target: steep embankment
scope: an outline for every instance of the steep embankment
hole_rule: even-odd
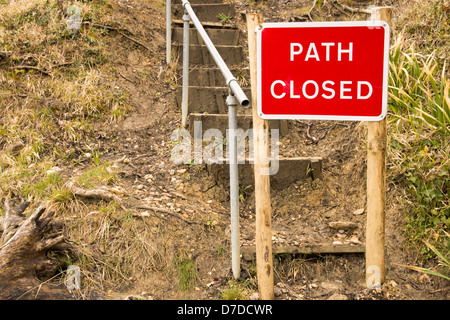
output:
[[[254,263],[243,260],[242,280],[234,282],[231,273],[228,189],[216,181],[204,165],[175,165],[171,160],[171,152],[178,142],[171,139],[171,135],[180,125],[180,111],[175,108],[175,89],[180,82],[177,55],[171,65],[165,65],[165,1],[114,0],[73,3],[79,8],[67,12],[69,4],[63,1],[46,1],[32,0],[0,5],[0,109],[0,198],[29,198],[34,208],[43,200],[52,203],[57,218],[64,223],[66,240],[76,249],[62,257],[60,273],[48,283],[65,283],[67,266],[77,264],[81,271],[81,290],[72,291],[76,298],[123,298],[130,295],[141,299],[197,299],[248,298],[257,290]],[[280,154],[286,156],[319,156],[324,158],[323,179],[299,181],[282,190],[272,190],[274,244],[316,243],[324,240],[363,243],[365,238],[365,143],[365,124],[337,122],[290,122],[290,132],[280,140]],[[301,256],[279,255],[275,259],[276,299],[367,299],[446,299],[446,284],[396,265],[414,263],[414,258],[406,248],[401,231],[405,224],[403,212],[407,206],[402,200],[404,191],[400,185],[391,182],[388,189],[387,236],[387,281],[381,290],[370,292],[364,290],[364,256],[360,254],[345,255]],[[273,21],[335,20],[340,17],[362,19],[334,1],[327,1],[311,10],[312,1],[281,1],[253,2],[234,0],[238,13],[234,19],[243,31],[242,44],[246,46],[244,12],[257,10]],[[252,244],[254,237],[254,200],[251,186],[241,186],[241,237],[243,244]],[[351,220],[357,227],[343,232],[330,228],[330,221]],[[76,32],[70,32],[66,23],[79,10],[82,23]],[[86,197],[86,191],[91,191],[94,196]]]

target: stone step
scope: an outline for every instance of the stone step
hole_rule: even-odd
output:
[[[222,4],[223,2],[223,0],[190,0],[188,1],[192,4]],[[176,0],[180,2],[182,1],[178,0]]]
[[[188,102],[188,113],[195,113],[222,114],[227,114],[228,110],[225,102],[229,92],[229,87],[212,87],[190,86],[188,94],[189,95]],[[182,91],[182,87],[178,86],[176,94],[176,100],[177,106],[181,111]],[[251,108],[245,109],[239,106],[238,109],[238,114],[251,114]],[[249,99],[251,98],[251,88],[242,88]]]
[[[247,60],[243,50],[242,46],[233,46],[215,45],[216,49],[229,68],[233,66],[241,65]],[[195,45],[191,44],[189,54],[189,62],[191,66],[195,65],[208,66],[217,66],[213,58],[208,49],[205,45]],[[173,47],[176,54],[179,54],[179,60],[180,66],[182,63],[182,55],[183,45],[174,45]]]
[[[322,163],[323,159],[320,157],[295,157],[293,158],[280,158],[278,161],[278,172],[275,174],[270,176],[270,185],[272,190],[281,190],[288,187],[297,181],[306,179],[307,177],[311,177],[314,179],[322,179]],[[221,163],[217,163],[207,164],[207,169],[210,175],[214,177],[218,184],[226,188],[229,188],[229,165],[224,159]],[[254,181],[253,166],[248,159],[245,164],[238,164],[239,176],[239,183],[242,188],[250,185],[254,186]]]
[[[236,46],[238,45],[240,33],[239,29],[226,29],[208,28],[204,29],[210,38],[214,45],[227,45]],[[195,28],[190,28],[189,43],[197,45],[205,45],[200,35]],[[183,44],[183,28],[175,27],[172,32],[172,39],[174,43],[179,44]]]
[[[210,22],[206,21],[208,22],[202,22],[202,26],[206,29],[207,28],[228,29],[238,29],[237,26],[236,22],[232,21],[229,22],[225,24],[221,22]],[[182,20],[178,19],[172,19],[172,24],[176,26],[183,27],[184,23]],[[194,25],[192,21],[190,21],[190,27],[193,29]]]
[[[235,7],[231,4],[215,3],[213,4],[191,4],[193,10],[196,15],[201,22],[219,22],[221,21],[217,16],[222,14],[231,17],[235,17]],[[180,4],[172,4],[172,16],[178,19],[181,19],[184,13],[184,7]]]
[[[274,245],[272,251],[273,255],[311,255],[334,254],[364,254],[366,250],[365,251],[365,246],[359,245],[343,245],[321,244],[314,245],[310,244],[303,245],[284,245],[286,246]],[[256,260],[256,246],[241,246],[240,251],[243,260],[248,262]]]
[[[228,122],[228,114],[204,114],[192,113],[189,115],[188,128],[192,136],[199,136],[201,130],[202,137],[206,130],[211,129],[217,129],[221,131],[223,136],[226,137],[226,131],[229,127]],[[279,129],[279,135],[283,136],[288,134],[288,126],[286,120],[269,120],[269,129]],[[237,127],[242,130],[246,131],[252,127],[252,122],[253,120],[252,115],[238,115],[237,118]],[[197,121],[201,121],[201,126],[195,125],[193,123]],[[197,132],[193,131],[197,129]]]
[[[219,68],[211,67],[202,67],[194,66],[189,73],[189,85],[192,86],[215,87],[225,85],[225,79],[222,74]],[[250,75],[248,66],[241,68],[231,68],[230,70],[232,74],[238,81],[246,83],[245,87],[250,85]],[[181,73],[181,66],[180,68],[180,75]]]

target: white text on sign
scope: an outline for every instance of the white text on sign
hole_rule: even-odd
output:
[[[273,98],[280,99],[287,97],[291,99],[299,99],[303,96],[307,99],[314,99],[320,95],[325,99],[332,99],[334,98],[343,100],[348,99],[354,99],[353,91],[356,91],[356,99],[361,100],[369,99],[373,92],[372,85],[367,81],[357,81],[356,84],[352,81],[340,81],[338,85],[332,80],[328,80],[324,81],[320,84],[313,80],[308,80],[301,84],[295,83],[292,79],[288,84],[284,81],[280,80],[276,80],[271,83],[270,91]],[[353,41],[344,46],[341,42],[322,42],[318,45],[322,52],[320,56],[317,46],[314,42],[309,43],[307,51],[303,59],[302,55],[305,47],[300,43],[290,42],[290,61],[294,63],[296,58],[302,58],[303,61],[307,62],[311,60],[321,61],[321,57],[326,61],[331,61],[332,57],[332,48],[336,48],[333,57],[342,62],[345,56],[347,61],[353,61]],[[337,96],[335,91],[338,90],[339,94]]]
[[[338,42],[337,47],[337,61],[342,61],[343,54],[347,54],[348,58],[348,62],[353,60],[353,43],[351,42],[348,44],[347,49],[344,49],[341,42]],[[309,59],[314,59],[317,61],[321,61],[317,48],[315,43],[311,42],[308,47],[308,50],[305,56],[304,61],[309,61]],[[294,61],[295,55],[300,55],[303,51],[303,45],[300,43],[290,43],[290,61]],[[319,44],[321,47],[325,47],[325,61],[331,61],[331,56],[330,52],[332,47],[336,47],[334,42],[323,42]]]

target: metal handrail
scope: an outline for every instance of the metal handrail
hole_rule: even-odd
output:
[[[250,106],[250,102],[243,90],[238,83],[237,79],[234,77],[213,43],[203,27],[188,0],[182,0],[183,7],[199,33],[207,47],[215,62],[219,68],[224,78],[227,85],[239,102],[244,108],[248,108]],[[166,11],[167,16],[166,35],[166,62],[171,63],[171,36],[170,32],[171,22],[171,0],[167,0]]]
[[[246,108],[250,106],[250,102],[242,89],[239,85],[236,78],[232,74],[221,56],[203,27],[195,13],[192,8],[188,0],[182,0],[183,6],[186,11],[189,15],[194,25],[201,36],[213,58],[217,65],[221,71],[225,79],[227,86],[229,86],[234,95],[242,106]]]
[[[237,153],[237,138],[236,134],[237,128],[237,103],[246,108],[250,107],[250,102],[236,79],[232,74],[200,22],[192,8],[188,0],[182,0],[182,4],[184,9],[183,22],[183,73],[182,96],[182,127],[186,126],[188,111],[189,60],[189,22],[191,19],[195,27],[202,38],[214,60],[221,72],[229,89],[229,93],[226,102],[228,107],[229,121],[229,127],[228,131],[229,135],[230,185],[230,202],[231,224],[232,268],[233,274],[236,279],[240,276],[239,231],[239,191]],[[170,63],[171,37],[170,32],[167,31],[167,57],[166,62]],[[171,17],[170,0],[167,0],[167,29],[171,24]]]

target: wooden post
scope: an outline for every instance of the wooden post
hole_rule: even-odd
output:
[[[385,163],[387,135],[386,122],[386,117],[381,121],[368,122],[368,142],[367,165],[367,216],[366,239],[366,284],[368,288],[372,288],[380,286],[385,280],[385,203],[386,199],[385,188],[386,165]],[[391,7],[374,7],[371,13],[371,20],[381,20],[386,21],[390,26],[391,22]]]
[[[272,242],[271,219],[270,183],[269,168],[269,134],[268,121],[260,118],[257,114],[257,46],[255,30],[257,26],[263,22],[263,18],[261,14],[250,13],[246,15],[247,21],[251,84],[252,94],[253,126],[254,154],[255,198],[256,220],[256,263],[258,283],[259,297],[262,300],[274,299]]]

